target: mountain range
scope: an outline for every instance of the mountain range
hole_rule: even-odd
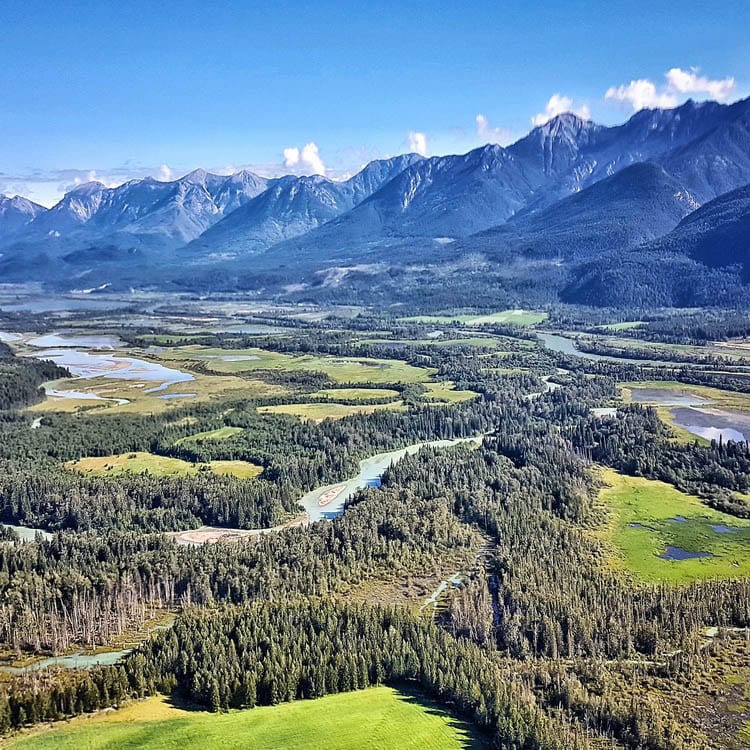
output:
[[[0,199],[0,281],[42,281],[58,288],[113,285],[240,289],[248,287],[305,296],[399,297],[394,277],[402,277],[404,294],[451,284],[451,275],[475,276],[478,285],[496,284],[497,293],[509,302],[521,302],[540,293],[534,282],[548,286],[552,298],[591,304],[610,304],[607,279],[624,276],[617,269],[686,264],[704,279],[722,278],[744,287],[748,255],[750,159],[750,98],[730,105],[690,101],[674,109],[642,110],[618,127],[604,127],[571,114],[559,115],[508,147],[489,144],[462,155],[425,158],[413,153],[372,162],[346,181],[333,181],[320,176],[265,179],[247,171],[224,177],[197,170],[176,181],[134,180],[112,189],[96,182],[77,186],[49,210],[20,197]],[[662,301],[692,303],[691,294],[680,293]],[[661,291],[643,292],[656,305]],[[625,305],[635,292],[620,294]]]

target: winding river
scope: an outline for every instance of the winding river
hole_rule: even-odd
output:
[[[321,520],[329,520],[339,515],[344,511],[346,502],[356,491],[369,487],[376,487],[380,485],[380,478],[387,469],[407,455],[412,455],[424,447],[445,448],[467,443],[478,445],[482,442],[483,436],[444,440],[427,441],[416,443],[401,449],[377,454],[360,461],[358,474],[350,479],[335,483],[317,487],[300,498],[299,504],[305,511],[287,524],[270,528],[242,529],[204,526],[196,529],[175,533],[174,536],[178,544],[194,546],[208,542],[227,541],[237,541],[280,531],[291,526],[298,526]]]

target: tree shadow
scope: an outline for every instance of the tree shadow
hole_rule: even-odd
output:
[[[420,707],[426,714],[447,719],[447,725],[459,734],[464,750],[489,750],[492,744],[490,736],[475,725],[469,718],[463,717],[456,708],[438,702],[431,696],[414,684],[406,682],[394,682],[389,684],[398,693],[400,700]]]

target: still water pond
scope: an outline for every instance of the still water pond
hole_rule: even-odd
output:
[[[750,439],[750,415],[737,412],[691,407],[678,407],[670,410],[676,425],[685,429],[693,434],[709,440],[717,440],[741,442]]]

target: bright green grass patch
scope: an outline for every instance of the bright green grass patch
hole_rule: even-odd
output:
[[[451,381],[441,381],[434,383],[430,383],[424,384],[428,391],[422,396],[426,400],[435,402],[454,403],[466,401],[476,398],[480,395],[470,390],[455,390],[455,384]]]
[[[172,706],[163,698],[151,698],[119,709],[81,718],[11,740],[6,746],[15,750],[141,750],[205,750],[212,747],[227,750],[337,750],[397,748],[401,750],[453,750],[485,747],[471,726],[430,702],[387,687],[377,687],[360,691],[329,696],[323,698],[218,714],[186,710]]]
[[[619,552],[619,561],[615,561],[616,566],[623,567],[645,581],[663,581],[683,583],[712,578],[734,578],[747,576],[750,566],[750,521],[738,518],[710,509],[694,496],[686,494],[663,482],[621,475],[610,469],[603,471],[603,478],[608,486],[599,494],[611,517],[605,535]],[[676,560],[660,558],[668,546],[677,547],[692,553],[709,552],[711,557]],[[730,528],[733,533],[720,533],[711,527],[715,525]]]
[[[400,395],[398,391],[390,389],[362,388],[341,388],[339,389],[324,389],[316,392],[310,395],[316,397],[334,399],[366,401],[385,398],[398,399]]]
[[[176,445],[195,443],[201,441],[216,441],[226,439],[243,432],[243,427],[225,426],[214,430],[206,431],[182,438],[176,441]]]
[[[599,326],[600,328],[612,331],[616,331],[629,330],[637,328],[642,326],[646,323],[643,321],[627,321],[619,323],[606,324]]]
[[[199,471],[211,470],[221,474],[229,474],[242,478],[250,478],[258,475],[263,468],[244,461],[214,461],[207,464],[192,463],[175,458],[157,455],[145,452],[133,452],[100,457],[86,457],[65,463],[66,468],[85,474],[106,475],[117,475],[126,472],[140,474],[146,472],[155,476],[171,476],[197,473]]]
[[[321,420],[329,418],[338,419],[355,414],[368,414],[383,409],[403,411],[405,408],[400,400],[384,404],[345,404],[329,402],[286,404],[259,407],[258,411],[265,413],[286,414],[297,416],[306,420]]]
[[[170,350],[161,356],[166,359],[187,360],[203,360],[213,372],[232,373],[272,369],[292,371],[315,371],[324,373],[338,383],[370,383],[377,384],[426,382],[435,370],[413,366],[399,359],[343,358],[329,356],[291,355],[254,348],[239,350],[226,350],[189,346]]]
[[[213,460],[208,464],[214,473],[222,475],[229,475],[243,479],[249,479],[258,476],[263,470],[263,468],[249,462],[240,460]]]
[[[549,318],[547,313],[515,309],[500,311],[488,314],[474,315],[469,314],[416,316],[402,319],[408,322],[431,323],[450,323],[455,321],[469,325],[496,324],[512,324],[528,326],[539,324]]]

